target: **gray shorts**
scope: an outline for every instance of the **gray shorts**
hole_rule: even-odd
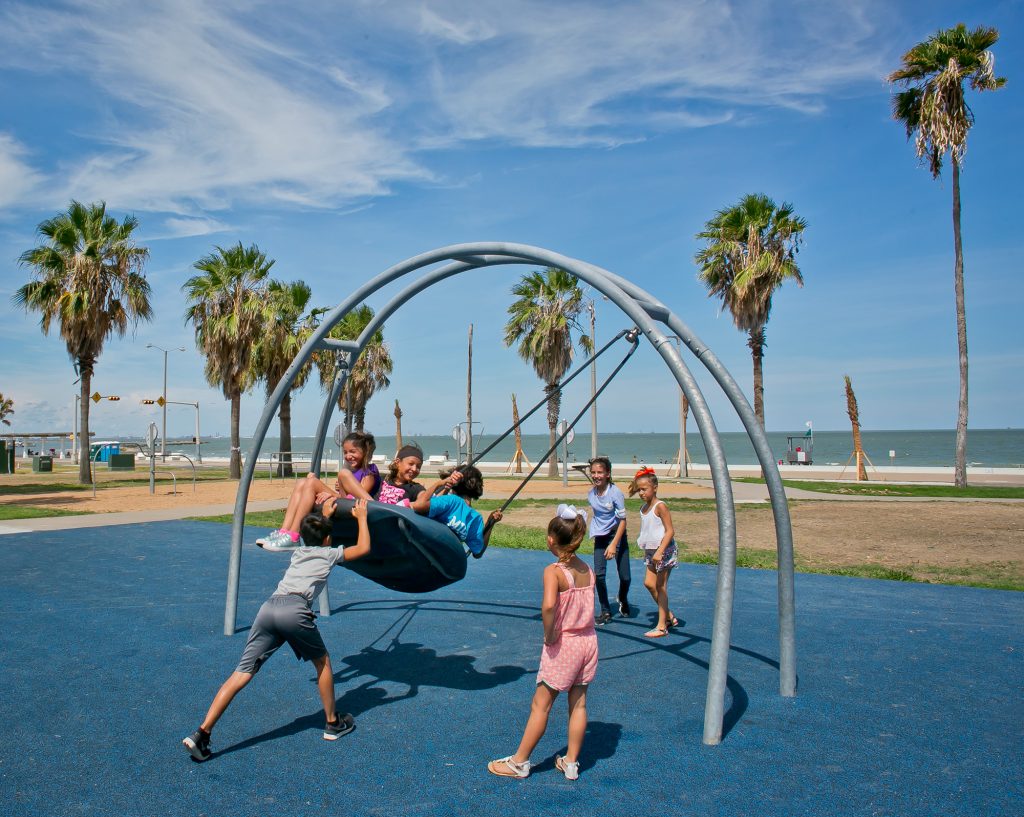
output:
[[[307,600],[298,594],[272,595],[261,607],[251,627],[250,634],[236,671],[255,674],[266,660],[286,641],[299,659],[311,661],[321,658],[328,652],[315,622],[315,617]]]

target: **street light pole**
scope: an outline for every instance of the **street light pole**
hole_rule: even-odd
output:
[[[162,461],[166,461],[166,416],[167,394],[167,362],[168,350],[155,344],[149,343],[146,348],[154,348],[163,352],[164,359],[163,374],[163,395],[162,418],[161,445],[161,457]],[[185,351],[184,347],[178,347],[178,351]]]
[[[590,368],[591,392],[592,403],[591,406],[591,459],[595,459],[598,455],[597,428],[597,403],[594,399],[596,392],[597,373],[596,366],[596,360],[592,360]],[[596,348],[596,330],[595,305],[593,299],[587,304],[590,316],[591,343]]]

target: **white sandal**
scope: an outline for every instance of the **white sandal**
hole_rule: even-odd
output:
[[[494,760],[488,763],[488,771],[498,776],[506,777],[525,778],[529,776],[531,768],[531,764],[529,760],[520,763],[514,760],[512,756],[508,756]],[[498,764],[504,764],[505,770],[503,771],[499,770]]]
[[[557,770],[561,771],[567,780],[574,780],[578,779],[579,773],[579,765],[578,761],[570,762],[566,760],[563,756],[556,756],[555,765]]]

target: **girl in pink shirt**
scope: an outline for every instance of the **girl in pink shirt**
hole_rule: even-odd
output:
[[[551,708],[560,691],[568,691],[568,747],[565,756],[556,756],[556,768],[570,780],[577,779],[579,771],[578,759],[587,725],[586,696],[588,686],[595,677],[598,659],[598,649],[593,617],[595,573],[575,554],[586,532],[586,514],[568,505],[559,505],[557,516],[548,525],[547,544],[556,561],[544,569],[542,612],[544,643],[530,715],[516,754],[489,762],[488,770],[498,776],[525,778],[530,774],[530,755],[545,732]]]

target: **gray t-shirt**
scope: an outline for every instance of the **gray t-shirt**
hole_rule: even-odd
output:
[[[333,567],[345,561],[343,547],[311,547],[303,545],[293,551],[290,564],[273,595],[299,594],[311,602],[322,590]]]

